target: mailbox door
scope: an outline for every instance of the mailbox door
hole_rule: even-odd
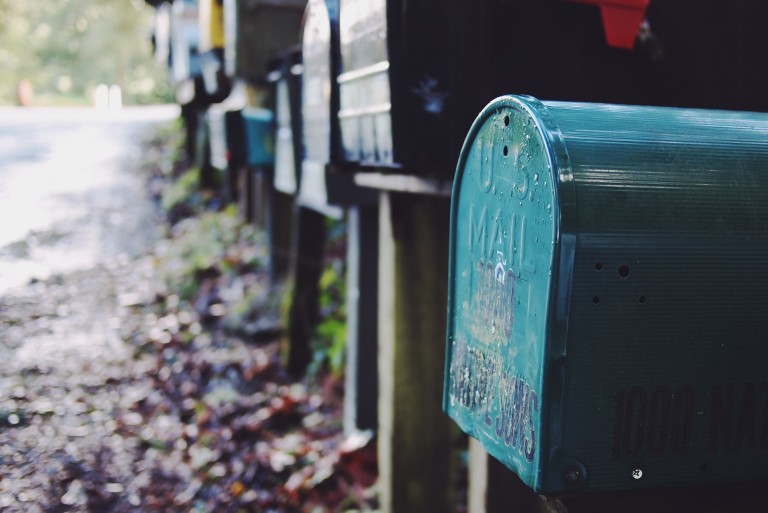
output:
[[[271,110],[248,107],[241,111],[244,122],[247,145],[248,164],[255,167],[272,166],[274,161],[273,121],[273,114]]]
[[[561,213],[557,199],[569,182],[567,156],[552,149],[563,147],[556,141],[557,131],[524,101],[510,97],[491,103],[476,120],[468,136],[458,164],[453,193],[450,252],[448,338],[444,408],[465,432],[479,439],[488,452],[515,471],[530,486],[540,491],[545,485],[542,469],[550,458],[547,416],[559,408],[558,394],[549,391],[559,388],[558,373],[552,371],[552,361],[564,339],[564,311],[567,307],[570,257],[560,255],[572,249],[560,236]]]
[[[162,3],[156,9],[153,21],[153,31],[154,53],[155,60],[160,64],[164,66],[170,66],[171,62],[171,8],[170,4]]]
[[[201,0],[199,4],[199,28],[200,32],[199,51],[202,53],[215,49],[224,47],[224,27],[223,0]]]
[[[211,164],[214,168],[222,171],[227,169],[226,127],[225,120],[226,109],[219,105],[214,105],[206,112],[206,120],[208,124],[208,133],[210,149],[210,160]]]
[[[288,194],[295,195],[297,190],[297,181],[294,148],[294,137],[292,125],[288,80],[286,74],[276,82],[276,99],[275,104],[276,126],[275,149],[275,169],[274,186],[276,190]]]
[[[172,5],[171,23],[172,79],[176,84],[200,76],[201,72],[197,48],[199,43],[198,6],[196,2],[177,2]]]
[[[340,0],[340,36],[342,73],[338,77],[340,92],[340,119],[344,160],[351,161],[384,164],[394,163],[391,113],[389,52],[387,46],[387,0]]]
[[[338,23],[338,15],[335,1],[317,0],[310,0],[307,7],[302,42],[303,67],[302,102],[302,117],[304,156],[298,198],[299,204],[313,209],[332,217],[340,217],[342,213],[341,209],[328,205],[327,187],[325,178],[326,164],[331,160],[335,139],[334,127],[336,119],[333,115],[333,106],[338,97],[333,78],[333,72],[335,60],[333,50],[338,48],[334,43],[334,38],[339,36],[334,25]]]

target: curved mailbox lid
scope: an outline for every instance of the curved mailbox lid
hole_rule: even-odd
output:
[[[198,51],[202,53],[215,49],[223,49],[225,44],[224,21],[224,5],[217,0],[200,0],[199,5],[199,25],[200,35]]]
[[[275,168],[274,185],[275,189],[286,194],[294,195],[297,190],[297,176],[295,162],[294,139],[289,87],[287,73],[287,69],[275,84],[275,107],[276,125],[275,148]]]
[[[565,301],[557,302],[558,280],[561,292],[567,291],[568,269],[560,276],[557,265],[571,261],[572,244],[560,244],[562,205],[567,206],[572,197],[568,157],[556,126],[551,122],[544,107],[533,98],[505,97],[488,104],[471,128],[459,160],[452,199],[448,329],[448,348],[444,408],[463,430],[480,440],[488,452],[514,470],[527,484],[538,489],[541,485],[540,468],[547,457],[541,449],[546,448],[545,369],[552,338],[564,337]]]
[[[172,63],[172,78],[174,82],[179,83],[200,76],[199,55],[197,51],[199,39],[198,6],[197,2],[177,2],[172,4],[171,11],[171,41]]]
[[[768,343],[768,328],[763,321],[768,273],[768,114],[552,102],[545,104],[523,97],[505,97],[492,102],[475,121],[462,151],[455,180],[452,213],[447,367],[444,409],[468,432],[537,491],[559,493],[575,489],[612,490],[739,481],[768,478]]]
[[[345,160],[388,165],[394,163],[390,79],[390,60],[387,35],[388,25],[388,0],[340,0],[340,31],[341,73],[338,77],[340,92],[340,109],[338,114]]]
[[[333,130],[333,106],[337,96],[333,70],[334,66],[334,50],[337,46],[334,41],[338,36],[335,26],[338,22],[338,12],[336,0],[310,0],[307,6],[302,37],[303,75],[302,98],[302,116],[304,156],[298,196],[299,204],[316,210],[330,217],[339,218],[343,210],[328,204],[325,174],[325,167],[332,157],[335,136]]]

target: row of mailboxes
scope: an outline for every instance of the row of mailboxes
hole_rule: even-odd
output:
[[[203,85],[210,101],[216,103],[225,99],[231,93],[231,82],[225,74],[224,67],[224,48],[225,44],[224,31],[224,17],[222,0],[200,0],[199,7],[199,28],[200,34],[198,50],[200,56]]]
[[[279,191],[296,195],[297,204],[334,218],[342,216],[342,205],[370,203],[377,198],[373,191],[355,186],[350,175],[330,172],[328,164],[340,162],[341,148],[339,119],[337,115],[339,108],[339,86],[337,80],[339,61],[339,4],[337,0],[309,0],[302,29],[300,51],[288,52],[279,60],[270,76],[274,84],[276,120],[275,135],[276,144],[275,171],[275,186]]]
[[[304,117],[303,146],[294,151],[307,169],[305,188],[297,182],[299,202],[320,210],[338,213],[328,198],[326,164],[376,165],[422,176],[450,178],[467,127],[487,99],[515,89],[542,97],[587,101],[605,101],[647,104],[687,104],[680,91],[688,88],[682,66],[692,58],[694,46],[670,36],[671,30],[680,30],[688,14],[703,31],[712,29],[713,19],[736,20],[730,12],[715,16],[697,11],[683,1],[658,6],[652,2],[646,14],[652,28],[641,33],[634,50],[618,50],[607,46],[598,7],[561,0],[486,0],[479,2],[420,0],[319,0],[308,3],[302,27],[293,32],[301,8],[299,0],[275,4],[261,1],[228,0],[223,3],[225,25],[227,69],[239,68],[238,76],[259,82],[265,67],[252,64],[288,45],[287,39],[264,45],[265,32],[257,29],[263,24],[302,40],[304,97]],[[739,52],[751,56],[747,47],[733,38],[721,41],[719,50],[708,53],[721,64],[723,55]],[[722,85],[719,75],[700,85],[712,98]],[[739,103],[724,95],[707,106],[734,107]],[[735,64],[721,68],[729,75],[740,71]],[[286,24],[280,20],[291,13],[296,16]],[[751,83],[742,72],[741,82]],[[688,104],[697,105],[694,94]]]
[[[339,37],[331,51],[330,91],[338,90],[338,104],[331,105],[330,132],[339,134],[337,163],[367,164],[402,169],[411,174],[449,179],[465,133],[476,112],[491,98],[510,91],[521,91],[541,97],[575,100],[738,108],[768,101],[759,71],[727,57],[738,54],[748,61],[758,56],[763,39],[724,37],[729,33],[739,33],[764,19],[759,6],[725,10],[720,3],[704,4],[682,0],[649,3],[643,28],[633,50],[609,48],[601,20],[598,0],[575,2],[560,0],[485,0],[477,2],[454,0],[333,0],[329,21]],[[302,37],[316,22],[307,23],[321,7],[306,8],[306,0],[205,0],[199,11],[210,12],[210,36],[193,36],[205,40],[224,40],[224,65],[227,75],[262,84],[269,59]],[[173,6],[186,20],[197,7],[195,1],[178,1]],[[178,56],[176,70],[198,68],[190,56]],[[741,82],[740,95],[719,94],[728,90],[729,76]],[[329,82],[311,77],[307,95],[319,98],[324,92],[312,84]],[[186,34],[193,49],[192,30],[183,29],[179,20],[175,34]],[[300,195],[315,203],[325,192]],[[321,52],[304,44],[304,50],[316,56]],[[705,77],[705,68],[722,70]],[[684,29],[694,37],[678,37]],[[706,66],[702,54],[713,64]],[[708,34],[718,35],[716,42]]]
[[[765,322],[768,272],[768,114],[579,103],[541,102],[531,97],[506,96],[489,103],[471,127],[458,160],[451,207],[449,309],[444,408],[457,423],[538,492],[555,493],[768,479],[768,326]]]
[[[555,0],[488,0],[469,2],[458,0],[340,0],[340,118],[344,161],[404,169],[406,173],[450,179],[466,130],[478,112],[490,99],[513,91],[560,100],[720,108],[753,109],[755,105],[768,106],[767,81],[759,66],[748,64],[761,62],[767,38],[761,28],[768,19],[765,7],[754,3],[740,3],[737,8],[721,1],[702,2],[687,0],[663,1]],[[601,8],[610,12],[634,5],[648,6],[633,48],[616,49],[606,43],[614,35],[602,26]]]
[[[276,53],[297,42],[306,0],[178,0],[174,2],[161,2],[156,7],[154,34],[155,53],[158,59],[169,63],[174,84],[189,84],[190,80],[201,79],[200,83],[195,85],[199,90],[187,86],[188,91],[182,91],[181,103],[187,103],[199,95],[207,103],[222,101],[229,93],[230,80],[241,79],[253,84],[264,84],[269,62]]]
[[[596,7],[557,0],[487,0],[476,2],[457,0],[341,0],[340,24],[341,68],[338,80],[340,87],[340,118],[344,161],[402,169],[405,173],[450,179],[465,134],[475,115],[489,99],[512,90],[550,97],[586,100],[607,97],[606,91],[613,90],[628,98],[646,86],[647,67],[632,51],[617,52],[607,47],[603,38],[599,11]]]

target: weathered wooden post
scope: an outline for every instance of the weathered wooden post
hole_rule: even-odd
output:
[[[348,245],[347,254],[347,356],[345,375],[344,431],[348,434],[358,430],[377,430],[378,368],[377,358],[378,348],[378,302],[379,216],[378,205],[357,205],[347,208]]]
[[[445,291],[446,259],[434,257],[447,251],[448,202],[446,197],[418,196],[407,193],[383,192],[380,212],[379,339],[379,423],[378,440],[382,511],[422,511],[445,512],[456,511],[455,484],[457,459],[453,450],[456,434],[437,403],[442,389],[442,348],[428,342],[444,334],[445,307],[438,294]]]
[[[338,85],[335,80],[338,70],[339,55],[338,2],[334,0],[310,0],[307,5],[302,37],[303,72],[301,133],[303,149],[300,178],[297,188],[296,236],[296,257],[293,264],[293,294],[289,326],[289,369],[296,374],[303,374],[311,356],[311,341],[317,322],[317,303],[318,283],[323,264],[326,218],[341,219],[344,213],[343,206],[358,208],[370,203],[371,192],[358,189],[349,176],[330,175],[333,164],[338,161],[340,148],[337,112],[339,103]],[[359,323],[372,321],[366,301],[372,294],[367,288],[372,281],[360,277],[364,275],[362,264],[371,257],[370,233],[359,233],[360,225],[369,221],[370,214],[361,215],[359,209],[352,214],[356,230],[350,240],[352,256],[361,256],[348,276],[350,296],[347,301],[347,311],[351,320],[348,343],[351,352],[350,363],[355,371],[358,357],[367,358],[367,353],[356,352],[359,331],[365,334],[370,325]],[[348,376],[347,384],[349,400],[357,390],[356,378],[369,379],[369,371]],[[356,418],[358,413],[352,412],[348,418]]]
[[[296,204],[290,277],[291,283],[288,325],[288,369],[295,375],[303,375],[312,357],[312,339],[319,319],[318,292],[319,280],[322,269],[326,238],[326,216],[340,219],[342,212],[340,208],[328,204],[324,176],[324,168],[330,158],[334,141],[331,131],[331,57],[330,48],[331,20],[325,2],[311,0],[307,5],[301,35],[302,71],[301,106],[301,159],[299,181],[296,186]]]

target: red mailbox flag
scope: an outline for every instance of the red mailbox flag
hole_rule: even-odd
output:
[[[632,49],[641,26],[650,0],[568,0],[571,1],[599,6],[602,16],[606,38],[608,45],[619,48]]]

